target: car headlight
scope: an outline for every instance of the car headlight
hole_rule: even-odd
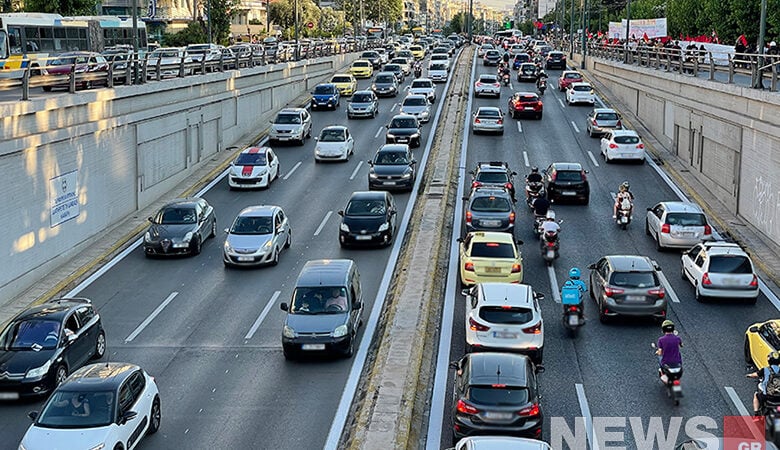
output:
[[[37,378],[41,378],[47,374],[51,366],[51,361],[48,361],[41,366],[33,369],[28,370],[24,378],[32,379]]]
[[[376,173],[372,172],[369,173],[369,178],[373,179],[377,179],[378,177],[378,175]]]
[[[342,222],[340,225],[340,230],[345,232],[349,232],[350,230],[349,226],[345,223]]]
[[[332,337],[336,338],[346,336],[348,333],[348,329],[346,323],[345,325],[341,325],[335,328],[333,332],[332,333]]]
[[[283,328],[283,336],[287,338],[295,338],[295,332],[292,328],[287,325],[286,324]]]
[[[318,145],[316,148],[315,146],[315,154],[319,154],[321,153],[321,149]]]
[[[380,232],[387,231],[389,228],[389,224],[390,223],[386,222],[379,226],[378,231]]]
[[[148,231],[147,231],[144,236],[144,241],[146,242],[150,242],[152,241],[151,237],[151,233]]]
[[[419,133],[415,133],[411,135],[410,138],[415,139],[420,137],[420,134]]]
[[[23,443],[20,443],[18,447],[18,450],[26,450],[26,448]]]
[[[261,177],[265,176],[267,173],[268,172],[267,169],[262,169],[262,170],[258,172],[258,176]]]
[[[412,172],[410,171],[406,171],[402,176],[402,178],[407,179],[411,178]]]
[[[391,138],[391,139],[395,138],[395,135],[389,132],[386,135],[387,138]]]
[[[227,240],[226,242],[225,240],[223,248],[225,252],[231,253],[233,252],[233,248],[232,247]]]
[[[182,240],[182,242],[187,243],[189,243],[193,237],[193,232],[187,232]]]
[[[372,84],[371,87],[372,90],[376,90],[377,88],[378,87],[374,84]]]
[[[271,248],[273,244],[273,241],[271,240],[269,240],[263,245],[262,250],[267,250]]]

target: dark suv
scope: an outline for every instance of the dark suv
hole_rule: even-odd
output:
[[[453,439],[455,441],[467,436],[482,434],[512,435],[540,439],[542,434],[543,416],[540,404],[539,388],[536,375],[543,371],[543,366],[534,364],[526,355],[503,353],[470,353],[451,365],[456,371],[454,384]]]
[[[623,255],[612,255],[603,257],[595,263],[588,266],[591,271],[590,276],[590,294],[598,306],[600,322],[606,322],[608,318],[620,315],[633,316],[651,316],[660,322],[666,318],[667,302],[664,289],[661,284],[658,273],[660,269],[656,262],[645,256]]]
[[[547,54],[545,64],[545,68],[549,70],[550,69],[559,69],[563,70],[566,69],[566,57],[564,52],[558,51],[552,51]]]
[[[489,162],[478,162],[475,170],[468,172],[473,176],[472,181],[471,188],[474,189],[481,187],[502,187],[508,190],[513,200],[515,199],[515,192],[514,177],[517,173],[511,170],[507,162],[501,161],[491,161]]]
[[[466,232],[477,231],[501,231],[513,233],[514,229],[516,214],[512,198],[507,189],[502,187],[480,187],[472,190],[470,196],[464,198],[467,202],[465,213]]]
[[[386,141],[387,144],[400,143],[407,144],[413,148],[420,147],[421,143],[421,132],[419,122],[415,116],[403,114],[400,114],[393,117],[387,126]]]
[[[93,358],[101,358],[106,352],[106,338],[100,317],[94,309],[89,299],[82,298],[59,299],[27,309],[13,318],[0,335],[0,399],[11,400],[21,397],[48,394],[67,378],[68,374],[76,370]]]
[[[588,171],[583,169],[580,163],[554,163],[544,170],[544,180],[548,197],[550,201],[555,202],[562,200],[575,200],[587,205],[589,202],[589,184],[586,175]]]

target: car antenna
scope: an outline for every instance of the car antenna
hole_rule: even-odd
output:
[[[497,379],[497,384],[500,384],[500,378],[501,374],[500,365],[499,363],[497,366],[497,373],[496,371]]]

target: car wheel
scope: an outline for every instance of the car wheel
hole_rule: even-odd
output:
[[[286,248],[290,248],[291,246],[291,234],[289,231],[288,234],[284,247]]]
[[[754,365],[751,352],[748,337],[747,339],[747,335],[744,340],[744,359],[746,364],[750,365]]]
[[[149,422],[149,426],[147,430],[147,434],[151,435],[158,431],[161,423],[161,411],[160,400],[158,396],[155,396],[150,412]]]
[[[706,303],[706,299],[705,296],[701,295],[698,288],[698,284],[695,288],[695,298],[697,302],[702,303]]]
[[[193,245],[194,245],[192,252],[194,255],[198,255],[201,253],[202,249],[202,243],[200,239],[196,237],[196,239]]]
[[[589,203],[589,196],[587,197],[585,197],[584,201],[581,203],[584,205],[588,205]]]
[[[647,219],[645,221],[645,232],[647,236],[651,236],[651,233],[649,227],[649,223]]]
[[[68,373],[67,369],[64,365],[60,365],[56,368],[55,373],[54,384],[55,388],[60,385],[67,379]]]
[[[681,272],[680,270],[681,278],[682,280],[687,281],[688,281],[684,267],[685,266],[681,266]]]
[[[593,138],[594,136],[593,131],[592,133],[592,129],[588,128],[588,133],[589,137]]]
[[[745,300],[745,304],[746,303],[750,305],[755,305],[757,302],[757,297],[752,297],[754,298],[749,298]]]
[[[283,352],[285,360],[292,361],[296,359],[296,355],[293,351],[285,349],[284,347]]]
[[[210,231],[209,238],[213,238],[216,236],[217,232],[217,227],[216,218],[212,223],[211,229]]]
[[[92,359],[99,359],[103,357],[105,353],[106,349],[106,343],[105,332],[101,331],[98,336],[96,340],[95,348],[95,352]]]
[[[347,116],[348,120],[354,119],[353,118],[353,116],[349,114],[347,114]]]
[[[300,146],[304,146],[305,144],[305,138],[303,135],[299,141],[298,140],[298,145]]]
[[[351,358],[354,354],[354,344],[355,338],[354,333],[350,339],[349,345],[343,356],[346,358]]]
[[[277,248],[276,250],[275,248],[274,253],[271,263],[272,266],[277,266],[279,262],[279,252]]]
[[[608,322],[609,318],[606,314],[604,314],[603,310],[600,309],[599,314],[599,319],[602,324],[606,324]]]
[[[541,114],[540,112],[539,114],[537,114],[536,118],[538,119],[536,120],[541,120],[543,116],[542,112]]]
[[[311,138],[311,127],[310,127],[307,132],[306,134],[306,138]]]
[[[117,443],[113,448],[113,450],[124,450],[124,446],[120,443]]]
[[[663,248],[660,242],[660,235],[658,234],[656,234],[655,239],[656,242],[655,243],[656,250],[659,252],[663,252],[664,249]]]

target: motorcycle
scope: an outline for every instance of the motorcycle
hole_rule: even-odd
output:
[[[504,87],[509,86],[510,80],[510,76],[508,73],[504,73],[503,75],[502,73],[502,80]]]
[[[545,215],[536,215],[535,213],[534,217],[533,228],[534,235],[538,237],[541,235],[541,225],[545,220]]]
[[[666,388],[667,392],[667,396],[671,399],[675,406],[679,406],[681,397],[683,397],[683,394],[680,380],[683,373],[682,365],[662,365],[658,370],[659,378]],[[655,343],[651,343],[651,346],[655,351],[657,348]],[[666,380],[663,379],[665,375]]]
[[[631,213],[632,207],[631,202],[627,199],[623,199],[620,204],[617,210],[616,219],[616,224],[624,230],[626,230],[628,225],[631,221]]]
[[[422,68],[420,67],[416,67],[415,66],[414,71],[415,78],[421,78],[422,74]]]
[[[553,260],[559,257],[559,239],[558,232],[548,231],[541,236],[541,254],[547,265],[552,265]]]
[[[533,203],[537,198],[545,196],[545,191],[543,182],[531,182],[527,183],[525,188],[527,195],[527,204],[533,211]]]
[[[537,84],[538,92],[539,90],[540,95],[544,95],[544,91],[546,90],[547,86],[547,81],[544,79],[540,79]]]
[[[562,319],[564,328],[566,329],[570,337],[575,337],[579,328],[585,324],[582,311],[582,299],[581,292],[578,287],[564,285],[561,290],[561,300],[564,310]]]

